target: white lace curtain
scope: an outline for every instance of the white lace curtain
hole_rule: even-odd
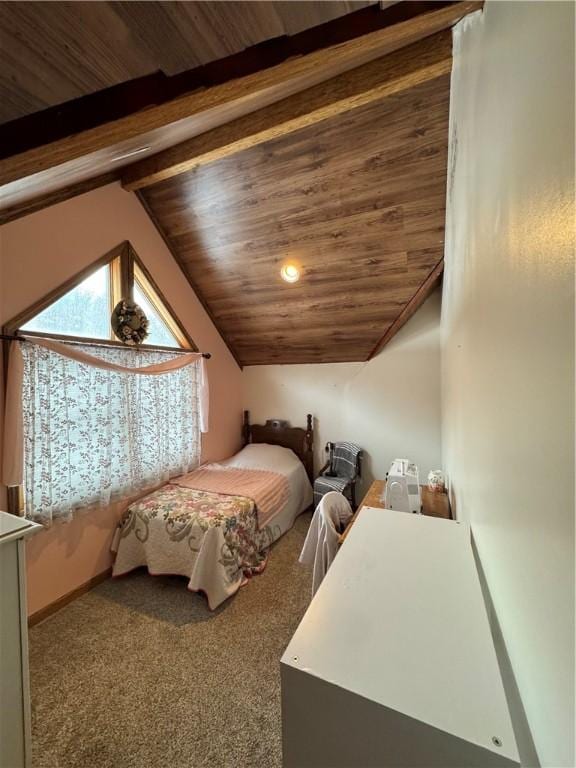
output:
[[[26,516],[48,525],[55,519],[69,519],[75,510],[106,504],[116,499],[137,493],[196,467],[200,462],[201,431],[207,431],[207,384],[203,358],[195,353],[175,357],[172,353],[116,348],[81,348],[45,341],[12,345],[7,392],[6,429],[4,451],[4,484],[24,486]]]

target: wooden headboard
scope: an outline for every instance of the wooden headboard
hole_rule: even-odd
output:
[[[244,444],[253,443],[265,443],[282,446],[291,449],[303,463],[311,482],[314,482],[313,455],[313,437],[312,414],[307,414],[307,428],[291,427],[287,421],[275,419],[267,420],[264,425],[250,425],[249,411],[244,411],[244,419],[242,432]]]

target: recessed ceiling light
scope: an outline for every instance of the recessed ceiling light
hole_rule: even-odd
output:
[[[298,281],[300,277],[300,271],[296,265],[289,263],[282,266],[280,273],[283,280],[290,283],[294,283]]]
[[[134,150],[130,151],[115,158],[113,158],[113,162],[117,162],[151,150],[151,146],[147,146],[139,148]]]

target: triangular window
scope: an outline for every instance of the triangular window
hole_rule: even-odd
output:
[[[179,345],[177,341],[138,284],[134,284],[134,300],[136,304],[140,306],[149,321],[148,334],[146,341],[149,344],[172,347],[170,346],[178,347]]]
[[[153,285],[139,264],[135,262],[134,271],[133,296],[135,303],[141,307],[149,322],[147,343],[160,346],[177,347],[188,346],[186,337],[158,294]]]
[[[130,244],[126,241],[88,268],[7,325],[4,329],[11,332],[20,330],[27,333],[60,338],[117,341],[113,333],[110,320],[113,309],[121,299],[133,299],[142,309],[148,320],[148,335],[142,347],[156,346],[197,350],[194,343],[177,319],[174,314]]]
[[[110,339],[111,290],[110,267],[106,265],[98,269],[75,287],[20,327],[21,331],[26,331],[98,339]]]

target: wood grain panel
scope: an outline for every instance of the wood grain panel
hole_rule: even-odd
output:
[[[335,362],[367,360],[385,334],[401,325],[406,314],[415,309],[431,275],[443,259],[449,93],[449,74],[395,94],[143,189],[140,194],[186,273],[195,285],[225,340],[242,364]],[[298,261],[303,273],[300,282],[290,285],[281,280],[279,272],[284,260]]]
[[[411,299],[405,305],[394,321],[386,330],[384,334],[370,354],[369,359],[371,359],[379,353],[384,347],[412,316],[439,283],[443,272],[444,264],[442,258],[434,268],[430,272]]]
[[[370,2],[361,3],[351,2],[340,2],[332,0],[325,0],[321,2],[308,2],[308,0],[282,0],[274,3],[274,11],[281,21],[286,34],[292,35],[325,23],[329,21],[350,13],[362,7],[371,4]]]
[[[135,164],[123,175],[123,184],[128,190],[138,189],[215,161],[309,126],[436,78],[451,71],[452,53],[451,33],[447,31],[417,45],[408,47],[387,59],[384,67],[381,58],[263,109],[245,116]]]
[[[0,123],[160,70],[171,75],[220,59],[265,41],[321,24],[367,6],[369,2],[329,2],[289,3],[293,7],[277,13],[274,2],[139,2],[16,2],[0,3],[0,87],[3,97],[0,101]]]
[[[256,71],[260,57],[243,65],[252,73],[240,77],[229,74],[230,80],[210,88],[198,88],[165,101],[160,93],[154,92],[154,102],[136,112],[104,122],[95,118],[103,111],[99,109],[93,122],[62,138],[49,140],[0,160],[0,207],[6,208],[126,166],[131,160],[121,159],[125,154],[145,146],[160,151],[295,94],[449,27],[464,15],[481,7],[483,2],[459,2],[443,7],[434,6],[426,12],[357,37],[333,44],[318,41],[316,32],[312,39],[299,42],[301,48],[312,52],[282,60],[286,50],[292,51],[293,46],[280,45],[281,53],[262,57],[264,68]],[[423,3],[398,3],[382,13],[384,24],[386,15],[397,8],[418,9]],[[39,126],[33,136],[43,136],[43,130]],[[40,64],[33,72],[44,71]],[[283,63],[271,65],[275,58]],[[13,3],[3,3],[2,10]],[[21,51],[16,59],[23,60]]]

